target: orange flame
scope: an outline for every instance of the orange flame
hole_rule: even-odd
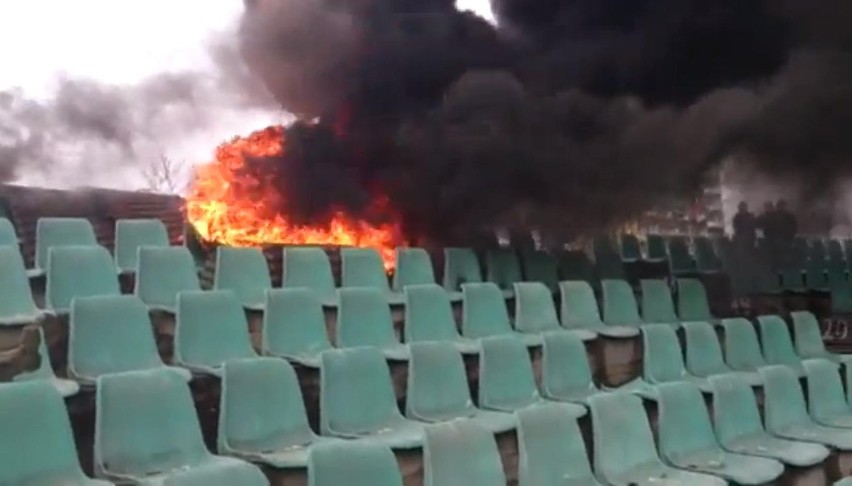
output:
[[[351,217],[339,210],[326,226],[301,226],[291,223],[285,215],[279,214],[285,195],[273,186],[241,171],[245,163],[244,156],[272,156],[282,153],[284,146],[284,129],[280,126],[273,126],[222,144],[216,149],[214,161],[197,167],[195,177],[186,199],[186,217],[203,240],[229,246],[263,246],[273,244],[331,245],[376,248],[382,256],[386,270],[393,269],[395,248],[403,243],[399,222],[375,225]],[[383,206],[387,201],[377,199],[375,206]]]

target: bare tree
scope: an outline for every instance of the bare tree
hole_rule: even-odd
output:
[[[147,182],[147,190],[158,193],[170,193],[174,194],[182,192],[185,188],[186,184],[184,176],[188,165],[183,161],[176,161],[163,154],[161,154],[158,160],[153,160],[147,167],[143,168],[142,173]]]

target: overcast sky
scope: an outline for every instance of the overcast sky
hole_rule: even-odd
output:
[[[131,84],[163,71],[203,70],[211,65],[206,53],[206,42],[217,33],[233,31],[243,6],[242,0],[3,0],[0,4],[0,57],[3,61],[3,68],[0,72],[0,90],[15,87],[22,88],[28,97],[49,100],[58,76],[93,79],[104,83]],[[235,134],[246,133],[281,119],[281,114],[252,112],[223,117],[223,124],[200,136],[167,150],[170,156],[194,162],[204,161],[218,143]],[[490,19],[489,0],[458,0],[459,8],[472,10]],[[58,173],[51,176],[34,178],[30,182],[60,185],[64,177]],[[109,185],[109,179],[99,179],[96,183]]]

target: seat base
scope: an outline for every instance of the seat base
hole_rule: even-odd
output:
[[[723,445],[725,449],[731,452],[775,459],[795,467],[810,467],[821,463],[830,455],[831,451],[823,445],[812,443],[780,439],[765,433],[738,438]]]
[[[658,486],[661,484],[689,484],[693,486],[720,486],[727,485],[726,481],[720,478],[710,475],[694,472],[690,472],[668,467],[658,463],[653,463],[634,467],[614,477],[607,478],[609,483],[614,484],[625,485],[630,484],[638,486]]]
[[[775,480],[783,474],[784,468],[780,462],[771,459],[728,453],[718,449],[698,452],[671,459],[672,464],[676,467],[688,470],[695,471],[722,477],[738,484],[763,484]]]

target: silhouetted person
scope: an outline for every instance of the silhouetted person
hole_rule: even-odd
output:
[[[778,236],[784,245],[792,245],[793,241],[798,233],[798,222],[796,217],[788,208],[788,206],[785,200],[779,200],[776,206],[776,213],[778,232]]]
[[[738,206],[738,211],[733,219],[734,239],[741,248],[748,249],[753,249],[755,245],[757,226],[757,218],[749,211],[747,203],[743,201]]]
[[[764,204],[763,212],[758,218],[757,225],[763,234],[763,241],[762,246],[764,256],[768,258],[770,263],[773,268],[778,268],[780,253],[778,215],[774,204],[770,201]]]

